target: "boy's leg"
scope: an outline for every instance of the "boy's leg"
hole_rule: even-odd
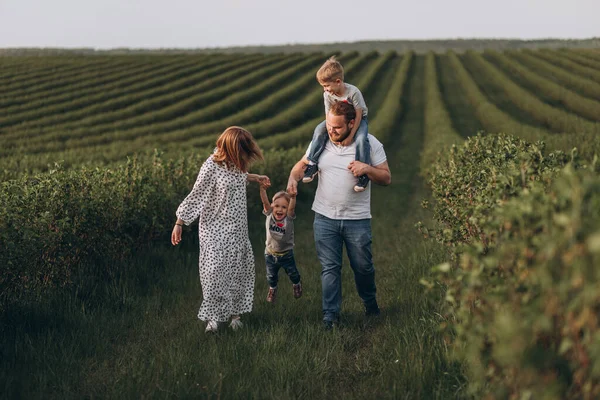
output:
[[[298,269],[297,270],[294,254],[292,249],[284,256],[280,258],[281,265],[285,270],[291,281],[293,285],[293,294],[296,299],[302,296],[302,288],[300,275]]]
[[[278,262],[277,257],[267,253],[265,253],[266,275],[269,286],[269,289],[267,297],[267,301],[271,303],[275,302],[276,298],[278,279],[278,272],[280,267]]]
[[[317,167],[318,160],[326,145],[327,137],[326,121],[323,121],[315,128],[312,139],[309,153],[307,157],[309,163],[304,173],[303,182],[307,183],[311,182],[314,178],[318,171],[318,165]]]
[[[280,258],[281,267],[283,267],[290,279],[293,284],[298,284],[301,280],[299,272],[296,265],[293,250],[290,250],[288,253]]]
[[[371,164],[370,154],[371,150],[370,148],[370,144],[368,140],[368,123],[366,119],[362,119],[360,124],[355,135],[356,150],[356,154],[355,159],[362,162],[366,164]],[[357,192],[361,192],[365,190],[369,182],[369,179],[367,175],[363,175],[358,178],[357,185],[353,188]]]

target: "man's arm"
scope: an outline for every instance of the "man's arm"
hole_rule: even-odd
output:
[[[387,186],[387,185],[391,184],[391,173],[389,167],[388,162],[386,161],[376,166],[372,166],[355,160],[348,165],[348,169],[350,169],[354,176],[358,177],[365,174],[369,177],[370,180],[379,185]]]
[[[297,162],[291,170],[289,175],[287,188],[286,191],[292,196],[297,195],[297,188],[298,182],[303,178],[304,172],[309,161],[305,155],[301,160]]]

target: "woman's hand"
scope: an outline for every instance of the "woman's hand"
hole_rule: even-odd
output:
[[[270,179],[268,176],[264,175],[259,175],[257,179],[257,181],[259,184],[261,188],[269,188],[271,185]]]
[[[171,239],[172,245],[174,246],[178,245],[181,242],[182,238],[182,226],[178,224],[175,224],[175,225],[172,232]]]

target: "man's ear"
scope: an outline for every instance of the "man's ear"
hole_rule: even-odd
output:
[[[348,122],[348,126],[350,130],[352,129],[355,123],[355,121],[353,118],[352,120]]]

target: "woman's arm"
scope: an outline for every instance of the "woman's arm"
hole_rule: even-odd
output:
[[[265,175],[251,174],[247,174],[247,181],[250,182],[255,182],[261,184],[265,183],[269,185],[266,187],[270,186],[270,181],[269,177]]]

